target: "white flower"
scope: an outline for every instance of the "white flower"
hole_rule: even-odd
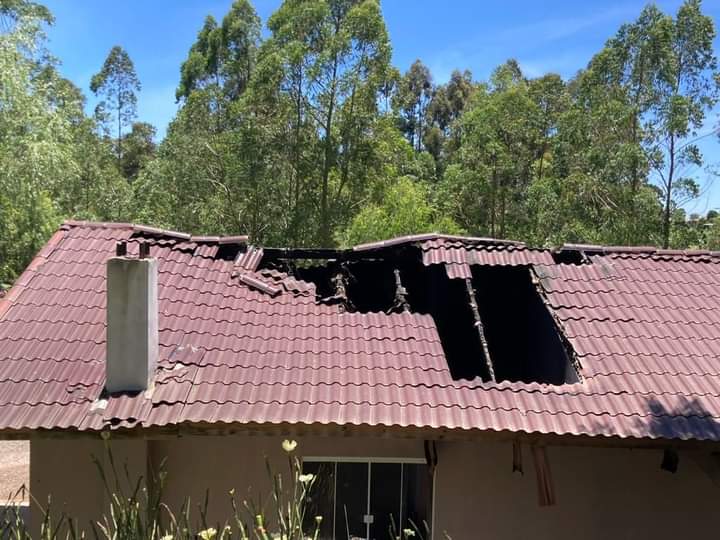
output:
[[[198,535],[202,540],[212,540],[216,537],[217,533],[216,529],[212,528],[207,529],[199,532]]]
[[[294,440],[287,440],[287,439],[282,442],[282,446],[283,450],[289,453],[293,452],[297,446],[297,442]]]
[[[173,535],[169,534],[167,534],[160,538],[160,540],[173,540]]]
[[[413,537],[415,536],[415,531],[411,529],[407,529],[407,528],[403,530],[403,532],[406,538]]]
[[[308,474],[303,474],[298,477],[299,481],[304,484],[308,483],[312,481],[314,477],[314,475],[310,473],[306,473]]]

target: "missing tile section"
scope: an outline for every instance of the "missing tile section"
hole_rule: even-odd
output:
[[[238,243],[220,243],[217,250],[215,254],[215,259],[223,260],[228,261],[234,261],[238,256],[241,250],[244,246]]]
[[[552,253],[552,258],[556,264],[564,264],[581,265],[590,263],[590,261],[583,251],[579,250],[570,250],[562,249]]]
[[[567,348],[569,344],[563,338],[561,331],[539,292],[530,269],[525,266],[474,266],[472,282],[476,292],[477,304],[496,380],[503,381],[558,385],[579,382],[578,373]]]
[[[570,346],[545,302],[530,266],[491,265],[473,265],[469,276],[450,277],[443,264],[424,264],[421,251],[413,246],[383,251],[356,253],[301,250],[266,250],[260,270],[271,268],[313,285],[318,303],[335,306],[339,312],[379,313],[389,316],[396,314],[428,314],[432,316],[451,376],[457,380],[506,381],[560,385],[579,381]]]

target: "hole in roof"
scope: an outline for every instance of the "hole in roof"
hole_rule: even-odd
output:
[[[571,360],[572,352],[535,285],[529,266],[472,266],[472,277],[467,280],[449,278],[443,264],[423,265],[420,249],[413,247],[398,249],[344,259],[339,253],[337,259],[293,259],[285,255],[263,260],[263,267],[272,267],[289,273],[297,279],[315,283],[317,302],[338,306],[340,311],[368,313],[387,313],[408,310],[412,313],[428,314],[433,318],[452,379],[474,379],[558,385],[579,382],[579,377]]]
[[[555,385],[578,382],[578,375],[571,361],[565,342],[553,318],[534,284],[529,268],[525,266],[472,266],[472,282],[476,292],[477,304],[487,342],[496,381],[533,382]]]
[[[567,264],[578,265],[589,264],[590,261],[583,251],[575,249],[576,250],[560,249],[562,250],[552,252],[551,255],[556,264]]]
[[[237,256],[241,250],[245,248],[244,244],[238,243],[226,243],[224,244],[220,244],[216,253],[215,258],[217,260],[234,261]]]

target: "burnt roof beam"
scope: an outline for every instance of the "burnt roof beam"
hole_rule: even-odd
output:
[[[474,325],[477,331],[484,357],[485,366],[491,381],[496,381],[494,368],[485,334],[484,327],[480,315],[477,302],[476,292],[469,277],[464,279],[469,302],[469,306],[473,315],[474,321]]]
[[[411,311],[407,296],[408,296],[407,289],[403,286],[399,269],[394,269],[395,285],[395,295],[392,306],[387,310],[387,314],[398,312],[409,312]]]

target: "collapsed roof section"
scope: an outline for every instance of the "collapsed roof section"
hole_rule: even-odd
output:
[[[619,437],[720,440],[720,372],[717,366],[720,319],[720,259],[713,253],[612,250],[595,246],[566,247],[558,251],[531,249],[520,243],[490,239],[419,235],[342,250],[257,248],[244,237],[200,237],[130,225],[68,222],[55,234],[0,304],[0,432],[23,432],[36,429],[88,430],[167,427],[185,424],[328,424],[478,430]],[[131,256],[145,243],[159,264],[160,355],[151,393],[113,395],[104,392],[105,326],[105,261],[114,254],[117,242],[125,242]]]

